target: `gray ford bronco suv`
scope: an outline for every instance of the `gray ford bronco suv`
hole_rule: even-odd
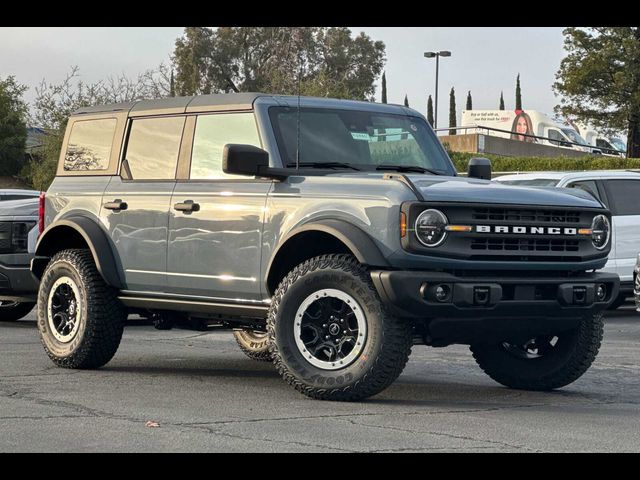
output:
[[[317,399],[360,400],[384,390],[402,373],[413,345],[468,344],[479,366],[495,381],[512,388],[550,391],[579,379],[595,359],[603,334],[601,311],[618,295],[618,276],[594,272],[605,265],[610,246],[610,212],[597,200],[583,191],[516,187],[490,182],[490,164],[484,159],[471,160],[468,179],[458,176],[449,157],[422,115],[406,107],[362,102],[246,93],[173,98],[80,109],[69,120],[56,177],[45,197],[44,224],[30,270],[40,280],[37,315],[43,346],[54,363],[65,368],[98,368],[117,353],[127,313],[210,319],[235,330],[238,342],[251,358],[272,361],[284,380],[304,394]]]

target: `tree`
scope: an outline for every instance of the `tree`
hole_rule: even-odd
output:
[[[0,78],[0,175],[14,175],[19,172],[21,165],[24,160],[27,134],[26,122],[27,114],[27,106],[22,97],[27,87],[16,82],[14,76],[9,76],[5,79]]]
[[[175,97],[176,95],[175,84],[174,71],[175,70],[171,69],[170,80],[170,91],[169,96],[171,97]]]
[[[381,93],[381,103],[386,104],[387,102],[387,91],[386,76],[386,72],[383,72],[382,78]]]
[[[364,32],[352,38],[350,29],[342,27],[220,27],[214,30],[207,27],[187,27],[183,36],[177,39],[173,59],[176,75],[176,90],[183,95],[208,93],[262,91],[278,94],[297,94],[299,75],[301,94],[336,98],[370,99],[375,92],[374,82],[379,76],[385,61],[385,43],[371,40]]]
[[[518,73],[517,78],[516,87],[516,91],[515,96],[516,94],[515,103],[515,110],[517,111],[522,110],[521,85],[520,87],[520,76]]]
[[[449,120],[449,128],[450,126],[449,135],[456,135],[457,131],[455,128],[457,126],[456,111],[455,91],[453,87],[451,88],[450,95]]]
[[[466,103],[466,110],[473,110],[472,103],[472,97],[470,91],[468,91],[468,93]]]
[[[503,92],[501,91],[499,107],[499,110],[505,110],[504,98],[503,97]]]
[[[640,158],[640,27],[608,27],[578,28],[572,27],[564,30],[564,47],[567,55],[561,62],[553,87],[555,92],[561,96],[561,103],[555,109],[565,116],[588,122],[610,133],[617,130],[625,130],[627,134],[627,157]]]
[[[405,107],[409,107],[409,104],[408,97],[406,94],[404,100],[404,105]]]
[[[427,105],[427,120],[429,124],[430,124],[432,128],[434,125],[434,118],[433,103],[431,95],[429,95]]]

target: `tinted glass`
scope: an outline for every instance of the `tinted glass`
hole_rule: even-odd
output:
[[[131,173],[131,180],[161,180],[174,179],[185,118],[181,117],[167,117],[165,118],[158,118],[134,120],[131,127],[125,158]]]
[[[598,191],[597,186],[595,181],[578,181],[580,182],[575,182],[568,185],[568,188],[577,188],[585,191],[589,193],[597,199],[601,199]]]
[[[246,144],[261,147],[256,124],[252,113],[238,113],[236,114],[202,115],[197,118],[192,155],[190,179],[199,179],[246,178],[246,176],[229,175],[222,172],[222,157],[225,144]]]
[[[609,207],[612,211],[613,215],[640,215],[640,180],[606,180],[607,189],[607,193],[610,203]]]
[[[100,119],[75,122],[70,135],[64,161],[64,171],[85,171],[104,170],[108,168],[113,139],[117,123],[116,119]]]
[[[341,162],[365,169],[373,169],[378,165],[415,166],[435,170],[449,175],[454,172],[450,161],[435,135],[429,128],[424,120],[416,117],[368,112],[364,111],[302,108],[299,117],[299,134],[300,162]],[[276,107],[268,110],[284,165],[295,166],[298,141],[298,113],[296,108]]]

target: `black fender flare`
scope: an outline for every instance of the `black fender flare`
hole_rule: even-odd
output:
[[[337,219],[323,219],[310,222],[297,227],[291,230],[279,243],[278,247],[272,255],[269,261],[266,272],[265,278],[268,278],[275,260],[278,256],[283,247],[287,244],[289,240],[304,232],[317,231],[326,233],[333,236],[346,245],[360,263],[364,265],[386,268],[389,268],[389,263],[371,237],[359,227],[346,221]]]
[[[64,249],[64,241],[59,238],[62,229],[70,228],[81,235],[90,250],[98,271],[107,284],[113,287],[121,289],[125,288],[111,244],[108,236],[102,228],[91,218],[80,216],[72,216],[57,221],[48,226],[40,236],[37,243],[34,257],[31,263],[31,272],[36,278],[40,279],[53,253]]]

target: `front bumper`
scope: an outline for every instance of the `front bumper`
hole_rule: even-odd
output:
[[[19,300],[23,301],[36,299],[35,298],[38,287],[38,283],[31,273],[30,268],[30,261],[33,255],[27,254],[13,254],[9,255],[0,255],[0,300]]]
[[[372,271],[371,276],[381,299],[396,316],[428,321],[432,336],[440,338],[442,343],[471,343],[489,332],[494,332],[497,336],[511,334],[527,335],[573,328],[587,314],[603,310],[618,296],[619,278],[616,274],[600,273],[588,273],[572,276],[528,276],[524,273],[518,276],[496,273],[490,275],[458,276],[450,273],[427,271]],[[439,301],[436,295],[439,286],[449,293]],[[597,299],[598,286],[604,286],[606,293],[603,299]]]

